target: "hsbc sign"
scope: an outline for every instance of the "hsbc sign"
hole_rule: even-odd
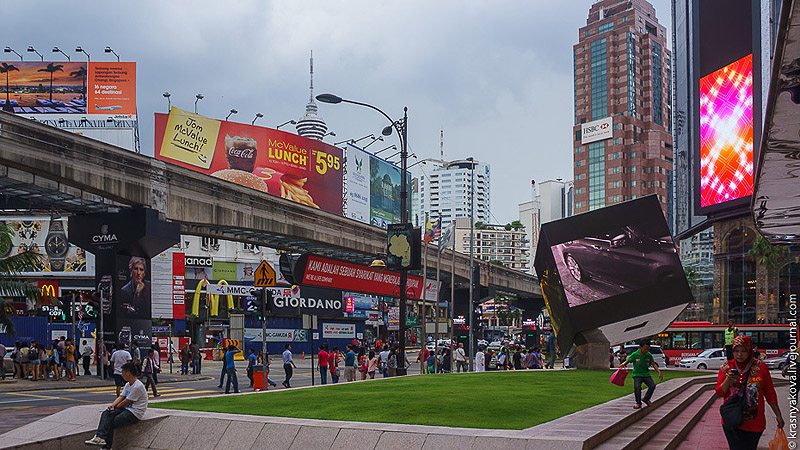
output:
[[[608,117],[603,119],[581,124],[581,145],[612,138],[613,136],[613,117]]]

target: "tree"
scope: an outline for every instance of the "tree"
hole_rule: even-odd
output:
[[[508,298],[499,295],[495,297],[495,313],[501,326],[512,327],[515,321],[521,319],[521,310],[510,305]]]
[[[512,222],[511,221],[510,226],[515,230],[520,230],[524,228],[524,225],[518,220],[516,220]]]
[[[5,106],[7,110],[11,108],[10,104],[9,89],[9,72],[14,71],[19,71],[19,69],[15,66],[4,62],[0,64],[0,73],[6,73],[6,104]]]
[[[63,71],[63,65],[60,64],[48,63],[47,67],[42,69],[37,70],[40,72],[48,72],[50,75],[50,80],[49,99],[52,103],[53,83],[54,73],[58,71]]]
[[[83,89],[81,98],[86,101],[86,82],[88,73],[85,66],[81,66],[77,71],[70,72],[70,77],[76,78],[80,77],[82,80]]]
[[[748,251],[748,255],[755,258],[759,264],[766,265],[769,270],[773,270],[777,268],[777,264],[780,259],[785,253],[785,248],[770,244],[768,240],[759,234],[754,241],[752,248]]]
[[[756,320],[761,323],[768,322],[770,319],[769,315],[770,303],[775,307],[773,293],[777,287],[779,280],[778,273],[779,263],[784,257],[786,250],[785,248],[770,244],[768,240],[759,234],[753,241],[752,248],[748,251],[748,255],[756,260],[757,264],[756,271],[756,283],[758,290],[758,300],[756,306]]]
[[[693,292],[700,284],[702,280],[699,273],[696,268],[692,267],[686,267],[685,272],[686,278],[691,291]]]
[[[21,271],[33,270],[40,262],[40,255],[31,251],[25,251],[0,260],[0,324],[6,329],[6,333],[10,336],[16,336],[14,325],[10,318],[13,311],[7,301],[1,296],[23,296],[35,301],[41,299],[41,291],[36,287],[13,278]],[[14,230],[8,224],[0,224],[0,255],[6,254],[11,249]]]
[[[505,267],[505,265],[502,261],[492,259],[494,260],[489,260],[489,263]]]

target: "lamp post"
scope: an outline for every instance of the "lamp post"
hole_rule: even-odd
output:
[[[52,50],[53,53],[60,53],[67,58],[67,60],[71,62],[71,57],[60,49],[59,47],[55,46]]]
[[[196,94],[196,99],[194,103],[194,113],[197,114],[198,110],[198,108],[197,108],[199,100],[203,99],[204,97],[204,95],[200,93]]]
[[[345,99],[332,94],[321,94],[315,97],[319,101],[325,103],[336,104],[344,102],[366,107],[375,110],[385,117],[391,123],[382,130],[382,136],[391,136],[393,127],[398,135],[401,145],[401,189],[400,193],[401,213],[401,223],[408,223],[408,206],[407,202],[408,190],[406,173],[407,169],[407,107],[404,107],[404,114],[401,120],[395,121],[379,108],[369,104]],[[400,354],[398,364],[398,375],[406,375],[405,365],[406,329],[406,305],[407,269],[400,267],[400,311],[399,340]]]
[[[474,354],[473,350],[474,334],[474,326],[473,322],[474,310],[474,262],[473,258],[474,250],[474,191],[474,169],[475,165],[473,156],[466,159],[470,162],[471,183],[470,194],[470,238],[469,261],[469,334],[469,342],[468,346],[469,356],[469,370],[471,373],[474,369]]]
[[[4,51],[6,53],[13,53],[17,55],[20,59],[20,61],[24,61],[23,56],[19,53],[9,46],[5,46]]]
[[[91,61],[90,54],[85,51],[81,46],[77,46],[75,50],[76,53],[84,53],[87,57],[87,61],[89,62]]]
[[[39,56],[41,61],[43,62],[43,55],[36,50],[33,46],[28,46],[27,51],[27,52],[31,52],[35,53]]]
[[[289,120],[277,126],[276,129],[279,129],[284,126],[288,124],[296,125],[294,124],[298,123],[294,120]]]
[[[168,100],[168,113],[171,109],[171,99],[170,101],[171,94],[167,91],[166,91],[161,95]]]
[[[323,135],[323,140],[324,138],[324,137],[331,136],[336,137],[336,133],[332,131],[329,131]]]
[[[229,117],[234,114],[237,114],[238,112],[238,110],[234,109],[230,109],[229,113],[228,114],[225,119],[225,121],[228,121]]]
[[[104,50],[105,53],[112,53],[117,58],[117,62],[120,62],[120,57],[110,46],[106,46]]]
[[[257,112],[252,122],[251,121],[251,125],[254,125],[255,121],[260,118],[263,118],[263,114],[259,112],[258,114]]]

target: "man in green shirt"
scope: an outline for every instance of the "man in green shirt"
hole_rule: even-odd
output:
[[[639,349],[633,352],[619,367],[624,368],[629,362],[633,362],[633,368],[634,390],[636,404],[633,409],[641,408],[642,399],[641,396],[641,387],[642,383],[646,384],[648,388],[644,398],[644,402],[647,406],[651,406],[650,400],[654,392],[656,385],[649,373],[649,367],[652,366],[658,374],[660,380],[664,379],[650,351],[650,339],[641,339],[639,342]]]

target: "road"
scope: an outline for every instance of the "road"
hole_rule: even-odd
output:
[[[28,381],[20,382],[18,393],[7,389],[0,393],[0,434],[72,406],[83,404],[109,404],[116,397],[115,388],[112,382],[107,385],[89,387],[67,388],[69,382],[39,381],[35,383]],[[224,395],[224,389],[217,388],[222,365],[221,361],[202,361],[202,374],[208,377],[197,381],[179,381],[159,384],[157,388],[160,395],[159,400],[195,396]],[[297,366],[290,383],[294,387],[310,386],[312,379],[310,358],[302,359],[302,355],[295,355],[295,362]],[[281,385],[285,375],[279,355],[272,355],[272,370],[269,376],[271,380],[277,383],[278,387],[273,389],[284,389]],[[236,361],[240,391],[251,391],[246,374],[247,361]],[[43,384],[52,385],[53,389],[37,390],[26,390],[21,383],[30,386],[36,384],[36,388],[41,388]],[[409,370],[410,375],[419,373],[419,365],[415,364]],[[314,376],[315,384],[320,384],[319,372],[315,371]],[[169,374],[169,366],[165,362],[162,366],[165,375]],[[179,373],[180,365],[173,365],[173,375]],[[149,389],[150,400],[154,400],[151,389]]]

